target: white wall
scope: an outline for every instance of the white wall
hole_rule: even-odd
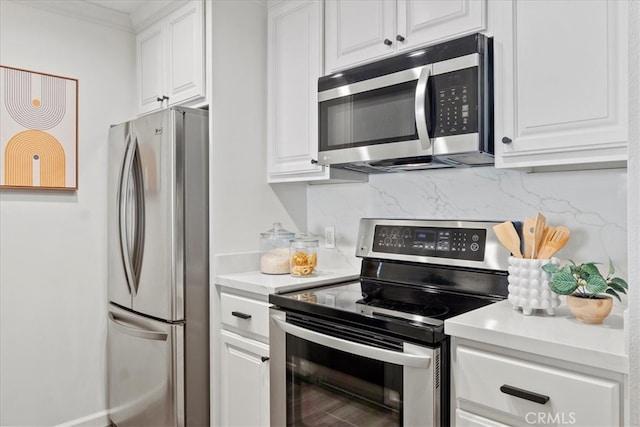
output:
[[[279,221],[287,228],[293,231],[299,229],[293,218],[300,218],[299,210],[306,207],[304,186],[294,186],[280,194],[267,183],[266,158],[266,119],[267,9],[266,2],[257,0],[217,0],[206,4],[212,6],[211,41],[212,71],[210,92],[211,176],[211,235],[212,283],[216,273],[214,260],[216,255],[243,252],[257,252],[259,248],[259,234],[271,228],[272,222]],[[220,425],[219,367],[219,295],[211,291],[211,360],[212,396],[211,421],[213,425]],[[288,211],[280,197],[302,193],[298,205],[294,201]]]
[[[629,208],[628,212],[629,220],[629,273],[630,281],[627,337],[629,346],[630,384],[628,396],[630,418],[627,425],[640,426],[640,399],[640,261],[640,217],[640,24],[640,2],[635,1],[630,4],[629,13],[630,40],[629,47],[630,56],[629,61],[629,103],[630,133],[629,156]]]
[[[267,182],[266,141],[266,115],[267,7],[266,2],[258,0],[237,1],[231,0],[210,2],[213,9],[212,78],[212,88],[210,108],[212,124],[211,133],[212,184],[211,191],[213,203],[212,220],[213,251],[218,254],[259,250],[259,234],[271,228],[273,222],[278,221],[292,231],[298,231],[294,221],[275,191]],[[299,205],[305,206],[303,199]]]
[[[124,121],[133,115],[135,66],[135,35],[2,0],[0,4],[0,64],[79,79],[79,190],[75,192],[0,190],[0,425],[54,425],[84,418],[95,426],[103,422],[106,405],[105,356],[106,334],[106,150],[108,125]]]

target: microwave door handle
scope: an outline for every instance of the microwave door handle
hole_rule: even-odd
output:
[[[430,113],[427,109],[427,105],[430,101],[428,91],[428,83],[431,76],[431,67],[427,65],[422,68],[417,84],[415,98],[415,118],[418,137],[423,150],[431,150],[432,143],[430,137]]]
[[[430,366],[431,357],[424,355],[417,355],[393,351],[370,346],[323,334],[291,324],[272,316],[271,319],[280,329],[289,334],[308,341],[356,355],[385,362],[404,366],[424,369]]]

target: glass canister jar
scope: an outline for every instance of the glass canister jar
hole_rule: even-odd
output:
[[[312,237],[307,235],[298,235],[296,238],[291,240],[290,251],[290,266],[291,276],[298,277],[309,277],[317,275],[317,271],[318,251],[319,243],[318,239]]]
[[[281,223],[273,223],[273,228],[261,234],[260,243],[260,271],[265,274],[290,274],[289,248],[291,239],[295,238],[295,233],[289,231],[283,228]]]

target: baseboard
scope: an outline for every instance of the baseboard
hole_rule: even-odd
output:
[[[108,416],[108,412],[105,410],[80,418],[67,422],[58,425],[55,427],[109,427],[111,423]]]

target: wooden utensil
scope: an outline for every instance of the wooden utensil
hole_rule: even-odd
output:
[[[496,225],[492,227],[498,239],[503,246],[512,253],[515,257],[522,258],[523,256],[520,249],[520,239],[516,230],[512,222],[508,221]]]
[[[549,259],[566,244],[569,239],[570,235],[570,231],[567,227],[559,226],[553,228],[552,232],[548,234],[539,252],[538,258],[543,259]]]
[[[533,247],[532,251],[531,258],[539,258],[538,254],[540,245],[542,241],[544,235],[544,231],[546,224],[546,219],[542,213],[538,212],[535,219]]]
[[[531,258],[532,252],[533,251],[534,233],[535,219],[530,217],[525,217],[523,224],[523,229],[522,231],[524,243],[524,258]]]

